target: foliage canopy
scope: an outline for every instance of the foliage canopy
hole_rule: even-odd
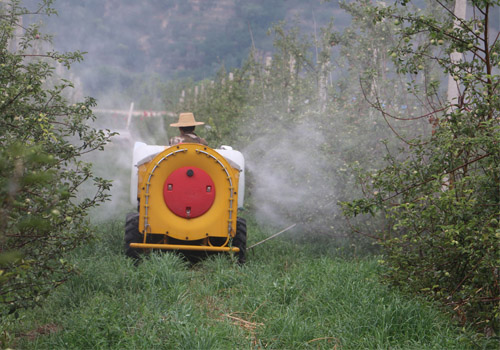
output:
[[[498,269],[500,265],[500,112],[499,83],[500,44],[498,32],[489,20],[499,1],[472,1],[472,13],[463,18],[458,17],[448,3],[435,2],[435,11],[427,13],[411,6],[409,1],[398,1],[392,6],[378,7],[365,4],[376,21],[392,21],[398,27],[397,40],[390,54],[398,72],[411,91],[425,91],[427,98],[421,101],[427,112],[414,118],[427,118],[433,126],[433,131],[406,141],[403,152],[388,152],[385,157],[386,166],[375,172],[362,173],[359,178],[365,194],[363,199],[342,203],[347,216],[355,216],[361,213],[380,213],[389,223],[378,231],[377,238],[386,251],[385,263],[391,281],[409,290],[421,292],[442,301],[456,312],[460,320],[480,326],[488,333],[498,331],[500,287]],[[450,76],[450,90],[456,89],[456,94],[444,99],[436,87],[440,83],[426,78],[431,67],[436,67]],[[405,116],[390,114],[377,98],[372,104],[385,118],[393,120]]]
[[[60,78],[55,74],[56,68],[68,67],[83,58],[80,52],[62,54],[54,51],[43,51],[44,43],[49,43],[49,37],[42,34],[37,25],[23,25],[23,18],[54,14],[49,1],[43,1],[38,9],[32,12],[21,6],[19,1],[9,1],[0,3],[0,214],[2,218],[0,226],[0,315],[40,302],[42,296],[64,281],[74,268],[63,259],[66,253],[92,237],[86,217],[87,210],[106,200],[110,182],[92,175],[91,165],[81,161],[80,156],[89,152],[102,149],[112,133],[91,128],[88,122],[94,119],[91,109],[96,103],[93,99],[72,103],[65,97],[73,86],[70,81]],[[78,194],[79,186],[87,180],[93,180],[95,192],[91,194]]]

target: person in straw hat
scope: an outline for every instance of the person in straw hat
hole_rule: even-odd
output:
[[[207,141],[194,133],[195,127],[198,125],[203,125],[205,122],[197,122],[194,117],[193,113],[180,113],[178,122],[170,124],[171,127],[179,127],[180,135],[174,137],[170,139],[169,144],[172,146],[181,143],[199,143],[204,145],[208,145]]]

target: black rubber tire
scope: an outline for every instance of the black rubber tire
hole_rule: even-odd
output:
[[[246,219],[238,217],[237,220],[236,230],[236,234],[232,242],[232,246],[237,247],[241,250],[238,253],[238,263],[243,265],[246,261],[246,250],[247,234]]]
[[[143,236],[139,230],[139,213],[130,213],[126,215],[125,233],[124,238],[125,244],[124,249],[125,247],[125,255],[134,259],[139,260],[141,258],[139,249],[131,248],[130,245],[132,243],[143,243]]]

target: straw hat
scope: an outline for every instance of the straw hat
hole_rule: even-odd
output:
[[[182,113],[179,115],[179,119],[177,123],[173,123],[169,125],[172,127],[185,127],[201,125],[206,124],[203,122],[197,122],[194,117],[193,113]]]

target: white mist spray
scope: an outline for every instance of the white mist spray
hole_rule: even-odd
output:
[[[137,209],[130,202],[130,183],[132,167],[132,155],[135,142],[143,142],[150,144],[167,145],[168,141],[167,129],[165,125],[165,114],[148,111],[136,111],[131,104],[126,107],[117,103],[121,108],[101,110],[97,109],[97,119],[93,126],[100,129],[108,129],[117,133],[109,144],[105,146],[104,151],[91,153],[85,160],[92,163],[95,175],[112,181],[111,196],[109,200],[92,213],[92,220],[98,221],[122,217],[126,213]]]
[[[327,158],[324,150],[325,140],[321,127],[313,120],[305,120],[289,129],[283,128],[272,135],[264,135],[253,142],[244,150],[249,171],[253,180],[252,194],[255,204],[257,218],[267,224],[283,226],[295,223],[300,224],[305,224],[306,230],[312,230],[322,234],[332,234],[332,227],[325,224],[325,218],[331,218],[338,214],[339,210],[336,205],[337,200],[335,171],[337,160],[331,155]]]

